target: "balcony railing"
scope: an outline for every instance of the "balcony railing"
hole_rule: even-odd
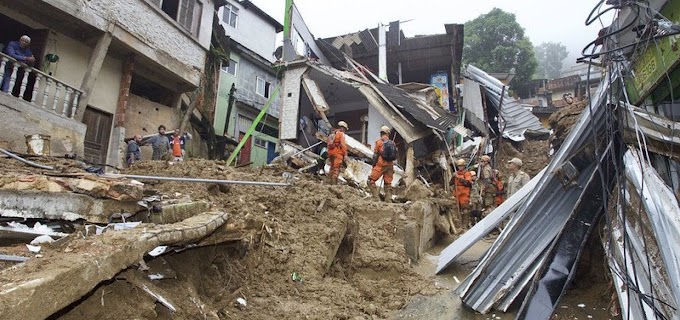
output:
[[[20,62],[6,54],[0,53],[0,79],[4,79],[6,73],[10,72],[9,77],[9,89],[5,93],[10,95],[18,91],[18,98],[25,100],[36,106],[47,110],[64,117],[74,118],[77,110],[78,101],[82,92],[74,87],[63,82],[37,69]]]

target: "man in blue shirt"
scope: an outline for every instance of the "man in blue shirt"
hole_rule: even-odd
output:
[[[23,35],[19,41],[10,41],[5,49],[5,53],[20,62],[28,65],[32,66],[35,61],[35,58],[32,53],[29,47],[31,40],[29,36]],[[5,72],[3,76],[1,90],[8,93],[10,80],[13,69],[13,63],[7,63],[5,68]],[[20,82],[20,79],[17,79],[16,83]]]
[[[139,134],[135,134],[132,140],[128,141],[127,146],[126,159],[127,167],[131,167],[134,162],[141,160],[141,153],[140,146],[142,143],[142,138]]]

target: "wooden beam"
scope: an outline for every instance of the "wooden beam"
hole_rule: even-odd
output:
[[[95,82],[99,74],[112,39],[112,35],[110,31],[115,24],[111,24],[106,32],[99,37],[95,46],[92,50],[86,71],[81,84],[80,89],[83,93],[80,98],[75,116],[75,120],[82,122],[85,110],[87,106],[95,84]]]

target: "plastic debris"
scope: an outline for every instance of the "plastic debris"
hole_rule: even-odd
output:
[[[38,245],[44,243],[50,243],[54,242],[54,239],[51,237],[47,235],[42,235],[37,237],[30,242],[31,245]]]
[[[156,274],[149,274],[148,277],[150,280],[159,280],[164,279],[164,276],[162,274],[158,273]]]
[[[168,246],[159,246],[148,252],[148,253],[150,256],[155,257],[164,253],[167,251]]]
[[[242,310],[246,308],[247,306],[247,301],[243,298],[238,298],[236,299],[237,305],[237,307]]]
[[[291,275],[291,277],[292,281],[297,282],[303,283],[304,281],[303,276],[296,272],[292,272]]]
[[[26,244],[27,249],[32,253],[39,253],[41,251],[41,247],[39,246],[34,245]]]

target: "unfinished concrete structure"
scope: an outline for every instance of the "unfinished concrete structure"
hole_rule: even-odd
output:
[[[17,40],[23,33],[32,37],[31,48],[36,58],[33,68],[18,64],[11,57],[2,54],[2,73],[5,65],[14,65],[10,91],[17,99],[8,95],[2,98],[3,110],[12,110],[12,116],[3,118],[5,125],[23,123],[19,131],[3,131],[2,141],[12,148],[18,148],[24,134],[52,134],[53,149],[57,154],[75,153],[94,163],[120,165],[123,158],[124,136],[153,132],[159,124],[169,124],[181,105],[180,94],[194,89],[199,85],[211,39],[213,14],[217,1],[210,0],[152,1],[97,1],[33,0],[29,1],[1,1],[0,6],[0,24],[5,31],[0,38],[1,43]],[[129,124],[125,119],[142,118],[144,123]],[[51,113],[55,115],[41,115],[38,122],[35,113]]]

